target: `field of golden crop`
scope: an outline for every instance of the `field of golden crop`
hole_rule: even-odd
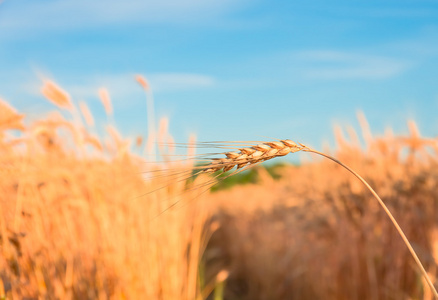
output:
[[[232,300],[279,299],[432,299],[432,294],[397,232],[374,198],[351,174],[332,162],[305,153],[299,166],[287,165],[276,170],[278,179],[261,166],[256,166],[257,182],[214,192],[207,191],[209,176],[199,176],[194,180],[186,180],[194,165],[187,161],[156,164],[144,161],[136,149],[148,147],[142,138],[131,140],[121,136],[114,126],[108,125],[106,137],[93,136],[93,117],[84,103],[76,106],[66,93],[50,82],[46,82],[41,93],[59,107],[37,120],[30,120],[1,99],[0,108],[0,299],[224,299]],[[438,205],[438,140],[421,137],[414,122],[409,122],[409,135],[396,137],[389,129],[384,136],[372,136],[364,117],[360,115],[361,134],[366,146],[360,146],[358,133],[347,127],[348,138],[339,127],[335,132],[337,151],[325,150],[360,173],[385,201],[407,235],[433,281],[437,277],[438,249],[437,213]],[[101,93],[104,108],[110,116],[112,109],[108,94]],[[169,136],[163,121],[156,134],[158,139]],[[173,152],[171,144],[160,148],[161,154]]]

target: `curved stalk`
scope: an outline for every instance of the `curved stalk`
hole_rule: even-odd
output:
[[[330,156],[318,151],[312,149],[306,146],[302,145],[300,146],[304,147],[300,150],[313,153],[320,155],[329,159],[335,162],[346,169],[362,182],[369,190],[377,200],[388,216],[406,245],[420,270],[421,270],[422,274],[427,282],[434,295],[435,299],[438,299],[438,295],[437,291],[434,286],[425,269],[418,257],[415,251],[401,228],[385,204],[382,200],[370,185],[358,174],[350,168],[338,160]]]

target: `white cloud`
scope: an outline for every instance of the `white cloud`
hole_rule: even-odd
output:
[[[363,13],[364,15],[368,15],[372,17],[385,18],[417,18],[438,17],[438,9],[432,9],[429,7],[419,8],[415,7],[406,7],[404,8],[384,8],[364,10]]]
[[[438,56],[438,26],[432,26],[424,26],[419,33],[415,37],[408,39],[398,41],[387,45],[387,48],[392,51],[396,51],[401,54],[416,57],[423,60],[429,57],[434,57]]]
[[[176,90],[189,89],[214,86],[216,80],[212,77],[206,75],[186,73],[158,73],[147,76],[150,81],[153,89],[156,89],[157,91]]]
[[[40,74],[30,81],[22,85],[21,88],[26,90],[30,94],[35,95],[39,95],[43,79],[50,79],[58,83],[64,89],[76,99],[88,99],[97,98],[99,88],[105,88],[109,90],[111,97],[116,100],[124,101],[141,93],[141,89],[138,83],[136,82],[134,73],[124,73],[120,74],[110,74],[97,76],[95,75],[73,77],[69,76],[64,78],[62,76],[56,77],[44,74]],[[184,90],[191,90],[213,86],[216,81],[213,77],[207,75],[188,73],[152,73],[144,76],[149,82],[153,91],[157,93],[164,92],[172,92]]]
[[[117,0],[94,1],[82,0],[50,0],[44,1],[37,0],[24,2],[6,1],[0,8],[0,32],[14,34],[17,30],[24,34],[26,29],[33,31],[38,29],[53,30],[84,28],[114,24],[120,24],[159,23],[163,22],[170,23],[195,23],[204,22],[221,16],[241,6],[246,0],[233,1],[229,0],[182,0],[178,1],[168,0],[155,1],[149,0],[127,0],[123,1]]]
[[[412,66],[411,62],[405,60],[389,57],[369,55],[347,52],[322,50],[320,51],[308,51],[296,53],[293,58],[300,62],[301,72],[304,77],[310,79],[325,79],[329,80],[344,79],[384,79],[399,75]]]

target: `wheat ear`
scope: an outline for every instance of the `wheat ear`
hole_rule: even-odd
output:
[[[202,167],[201,172],[210,173],[220,171],[225,172],[231,170],[236,166],[238,170],[245,167],[247,168],[255,164],[281,156],[300,151],[315,153],[331,160],[343,167],[351,173],[365,185],[377,200],[388,216],[406,245],[425,279],[433,292],[435,299],[438,299],[438,294],[424,267],[403,231],[394,217],[383,201],[369,184],[358,174],[350,168],[338,160],[328,155],[301,144],[297,144],[290,140],[279,140],[281,141],[268,142],[249,147],[239,149],[239,152],[226,152],[225,154],[226,158],[213,159],[210,163]]]

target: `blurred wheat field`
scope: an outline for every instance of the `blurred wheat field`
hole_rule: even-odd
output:
[[[208,191],[208,179],[198,176],[194,181],[186,180],[194,167],[189,161],[146,164],[132,149],[143,144],[142,138],[132,141],[120,135],[114,125],[107,125],[107,137],[93,136],[95,119],[85,103],[76,104],[67,93],[52,82],[46,82],[41,93],[59,107],[54,112],[31,122],[4,101],[0,101],[0,297],[7,299],[351,299],[432,299],[432,295],[395,229],[368,192],[344,170],[332,163],[309,156],[298,166],[291,165],[280,168],[280,179],[275,179],[262,167],[256,167],[258,182],[212,193]],[[389,129],[384,136],[373,137],[363,115],[359,115],[362,133],[346,128],[348,138],[344,137],[343,128],[334,129],[338,148],[332,154],[361,174],[376,190],[393,212],[434,280],[437,274],[438,253],[437,208],[438,202],[437,139],[421,137],[414,121],[409,122],[409,136],[396,136]],[[163,120],[148,141],[164,140],[169,146],[159,148],[162,153],[171,153],[172,139],[167,132],[167,121]],[[108,92],[100,90],[107,115],[113,112]],[[365,147],[360,145],[360,135],[365,141]]]
[[[58,112],[24,126],[22,117],[3,100],[0,107],[1,143],[1,196],[0,227],[1,231],[0,290],[2,297],[18,299],[196,299],[199,293],[198,275],[199,259],[208,231],[203,229],[208,215],[201,203],[172,211],[157,217],[158,213],[171,204],[161,199],[175,199],[184,187],[184,182],[171,183],[167,188],[148,194],[159,185],[168,182],[164,179],[142,180],[139,158],[129,152],[127,142],[120,137],[115,128],[108,127],[110,139],[106,142],[92,135],[84,127],[66,119]],[[43,93],[61,108],[72,110],[72,104],[67,94],[52,84],[44,86]],[[18,134],[9,134],[8,129],[20,130]],[[186,168],[189,166],[175,165],[171,168]]]

